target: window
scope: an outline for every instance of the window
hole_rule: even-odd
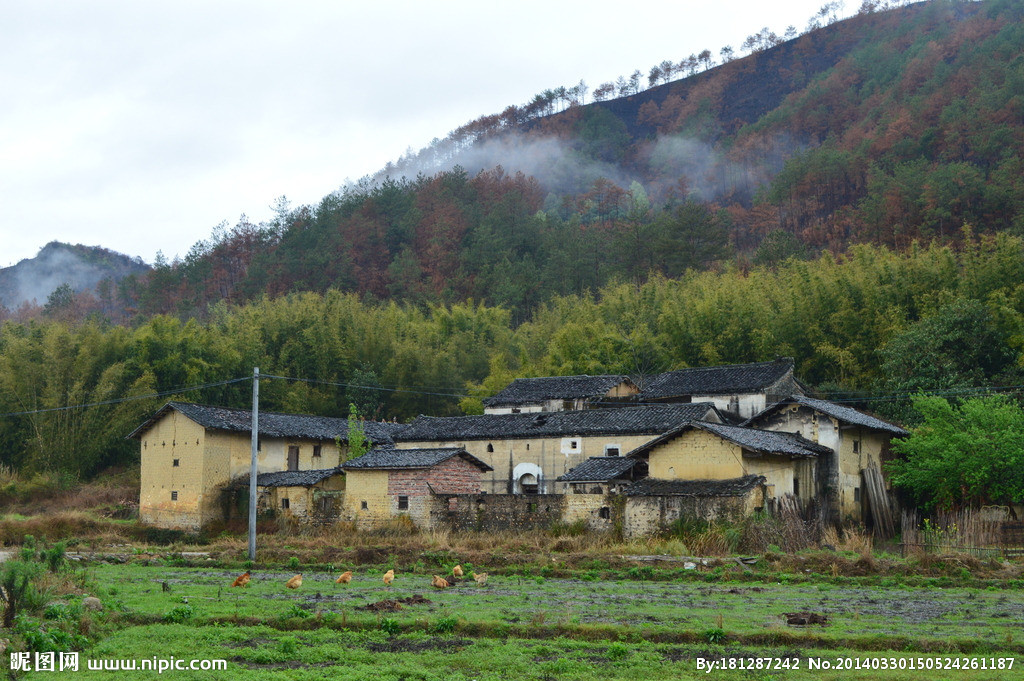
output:
[[[366,510],[368,509],[368,505],[367,501],[363,500],[362,502],[361,500],[361,510]]]
[[[616,444],[605,445],[605,456],[620,456],[620,445]]]
[[[861,500],[861,489],[860,487],[856,487],[855,489],[854,487],[854,501],[856,502],[860,502]]]
[[[409,500],[408,496],[400,495],[398,498],[398,510],[408,510],[409,506]]]
[[[313,446],[312,455],[315,458],[321,458],[322,446],[319,444]]]
[[[494,452],[494,448],[492,443],[488,443],[486,450],[489,454]]]
[[[858,454],[861,452],[861,441],[859,440],[854,440],[853,443],[853,453]]]
[[[172,467],[179,467],[180,465],[180,459],[173,459]]]
[[[529,451],[530,449],[530,445],[528,442],[526,445],[526,450]]]
[[[287,464],[287,471],[298,471],[299,453],[299,447],[294,445],[288,447]]]
[[[799,497],[800,492],[799,491],[799,479],[794,477],[793,482],[793,494],[795,497]]]
[[[282,498],[281,501],[281,508],[285,510],[289,509],[290,507],[290,502],[288,498]]]
[[[521,409],[519,408],[512,408],[511,411],[511,413],[516,414],[521,413]]]
[[[171,494],[171,500],[174,501],[178,500],[178,492],[176,491],[172,491]]]
[[[576,440],[571,440],[570,443],[570,449],[574,450],[578,449],[580,443]]]
[[[610,507],[601,507],[599,510],[599,517],[603,519],[610,519]]]

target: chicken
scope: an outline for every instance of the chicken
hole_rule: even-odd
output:
[[[436,575],[434,575],[431,583],[434,588],[441,589],[447,588],[450,586],[448,581]]]
[[[245,587],[249,582],[251,578],[251,574],[248,570],[235,579],[231,586],[234,587]]]
[[[383,576],[383,581],[386,585],[390,586],[394,580],[395,574],[393,569],[389,569]]]
[[[452,571],[452,574],[457,577],[463,577],[464,573],[460,563],[454,567]]]
[[[291,578],[286,582],[286,587],[291,589],[295,589],[299,588],[302,584],[303,579],[301,572]]]
[[[474,573],[474,578],[477,583],[482,586],[486,584],[488,577],[488,573]]]
[[[352,571],[346,571],[339,576],[335,581],[340,584],[347,584],[351,582],[353,574]]]

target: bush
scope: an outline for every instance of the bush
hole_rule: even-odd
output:
[[[162,620],[167,623],[182,623],[194,617],[195,612],[191,605],[186,603],[175,607],[164,614]]]

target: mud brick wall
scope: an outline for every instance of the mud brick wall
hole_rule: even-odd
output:
[[[681,518],[712,520],[728,519],[737,520],[744,516],[752,495],[739,497],[649,496],[628,497],[625,504],[624,523],[623,530],[626,537],[635,537],[646,536],[668,528],[672,523]]]
[[[481,531],[485,532],[516,531],[548,528],[556,521],[563,521],[565,495],[554,494],[532,495],[474,495],[438,497],[433,515],[436,525],[445,525],[456,531]]]
[[[616,520],[618,506],[613,495],[605,494],[571,494],[564,495],[564,504],[563,521],[570,524],[579,521],[584,521],[589,529],[599,531],[607,531],[613,529]]]

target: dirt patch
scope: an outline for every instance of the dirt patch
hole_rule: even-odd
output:
[[[235,641],[224,643],[224,647],[235,649],[240,648],[258,648],[276,643],[271,639],[263,637],[248,639],[244,641]]]
[[[813,625],[826,625],[828,622],[828,617],[819,613],[809,612],[799,612],[795,613],[783,613],[788,625],[800,626]]]
[[[357,610],[373,612],[395,612],[401,610],[408,605],[428,604],[432,602],[421,595],[415,595],[401,599],[387,599],[355,608]]]
[[[367,643],[366,649],[375,652],[398,653],[411,652],[421,652],[431,650],[454,653],[474,643],[469,639],[451,639],[434,637],[427,639],[419,639],[415,640],[396,638],[383,643]]]

